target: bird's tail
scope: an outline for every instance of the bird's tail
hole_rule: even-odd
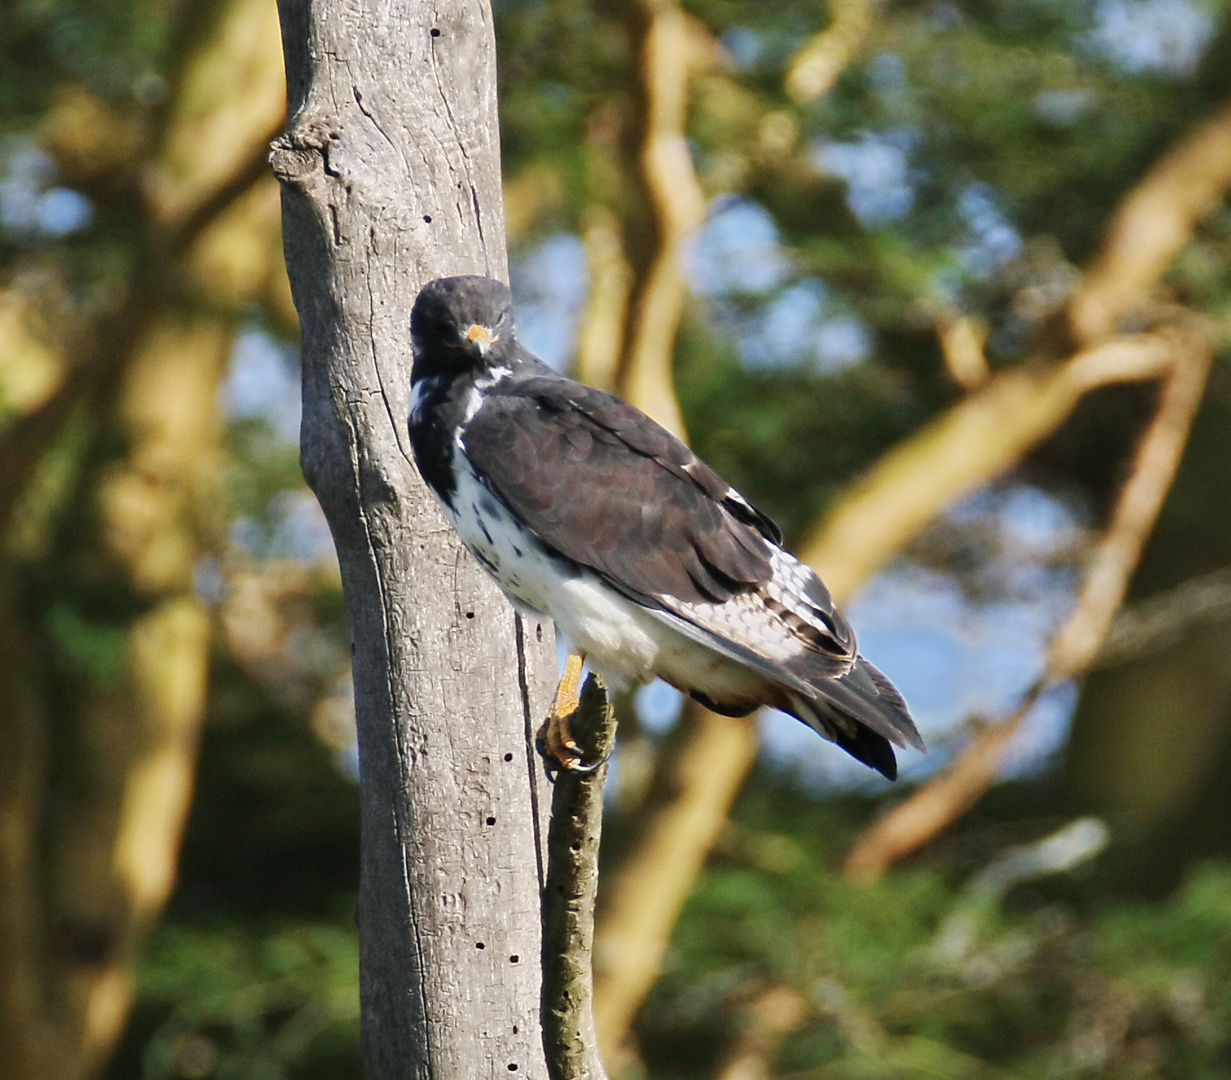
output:
[[[816,697],[808,697],[796,692],[791,692],[791,713],[855,758],[894,781],[897,775],[897,763],[891,744],[925,750],[925,745],[901,695],[885,675],[860,656],[848,672],[840,677],[823,679],[815,681]]]

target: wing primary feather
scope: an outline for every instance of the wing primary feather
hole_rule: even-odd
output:
[[[907,709],[903,698],[882,673],[862,657],[858,657],[851,669],[841,677],[820,679],[814,683],[813,696],[821,698],[829,705],[900,746],[926,751],[925,744]]]

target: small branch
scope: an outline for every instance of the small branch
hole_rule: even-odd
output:
[[[205,229],[259,182],[272,175],[269,163],[269,145],[280,134],[285,124],[284,119],[280,116],[276,123],[263,133],[247,159],[238,162],[233,172],[221,180],[216,187],[205,193],[198,203],[187,210],[181,219],[167,228],[166,247],[171,254],[178,255],[186,251]]]
[[[768,1080],[773,1074],[772,1065],[779,1048],[786,1037],[801,1026],[811,1011],[811,1004],[797,989],[778,983],[762,991],[744,1010],[743,1024],[732,1049],[718,1071],[716,1080]]]
[[[1121,493],[1110,524],[1090,566],[1082,592],[1073,613],[1052,642],[1046,678],[1055,683],[1079,674],[1096,658],[1123,598],[1179,465],[1195,413],[1201,401],[1210,365],[1210,347],[1194,335],[1185,346],[1178,342],[1174,366],[1161,391],[1157,411],[1138,448],[1132,472]]]
[[[548,841],[548,869],[543,895],[542,994],[542,1019],[544,1048],[551,1080],[607,1080],[598,1050],[593,1009],[592,955],[604,784],[616,727],[615,716],[601,680],[592,673],[585,683],[578,708],[571,718],[570,729],[587,762],[600,762],[594,771],[583,773],[560,770],[555,781]]]
[[[946,969],[973,972],[976,966],[970,962],[977,956],[979,922],[982,915],[999,904],[1011,890],[1026,882],[1068,872],[1099,855],[1109,843],[1110,831],[1106,824],[1097,818],[1085,817],[1076,820],[1040,840],[1005,851],[988,864],[967,883],[958,902],[945,918],[937,931],[930,951],[933,962]]]
[[[785,81],[786,94],[797,104],[808,104],[828,93],[864,42],[871,27],[876,5],[875,0],[831,0],[829,7],[833,14],[830,24],[810,39],[791,62]]]
[[[972,391],[985,384],[992,375],[986,357],[984,347],[987,335],[987,326],[972,316],[955,311],[947,310],[938,313],[934,321],[935,330],[940,343],[946,368],[950,376],[963,390]]]
[[[1091,669],[1110,668],[1169,649],[1199,627],[1216,625],[1231,619],[1231,569],[1223,568],[1186,581],[1172,589],[1133,604],[1118,613]]]
[[[145,213],[153,223],[172,234],[235,177],[253,169],[253,154],[263,157],[270,137],[278,132],[286,115],[286,86],[276,5],[256,0],[233,0],[223,4],[203,5],[210,10],[188,29],[189,48],[177,73],[177,84],[157,122],[166,126],[153,133],[155,151],[140,171]]]
[[[848,878],[864,882],[877,881],[892,864],[919,849],[974,804],[994,781],[1010,741],[1033,706],[1046,690],[1083,672],[1098,655],[1177,470],[1195,412],[1201,400],[1210,361],[1209,349],[1194,336],[1186,348],[1178,349],[1156,413],[1139,446],[1131,474],[1118,499],[1112,518],[1091,562],[1082,592],[1071,614],[1052,641],[1043,675],[1026,691],[1008,717],[979,731],[953,764],[868,829],[855,843],[844,868]]]

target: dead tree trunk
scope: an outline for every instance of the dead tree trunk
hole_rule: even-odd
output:
[[[518,622],[504,599],[460,547],[414,471],[407,435],[410,361],[409,314],[420,285],[438,276],[470,272],[507,277],[497,124],[494,38],[488,0],[405,5],[386,0],[279,0],[288,75],[290,121],[271,158],[282,185],[285,253],[303,333],[304,407],[301,448],[304,471],[329,519],[340,560],[352,633],[362,781],[363,844],[360,913],[364,1053],[370,1080],[545,1076],[539,1021],[540,951],[537,767],[527,735],[545,711],[555,666],[550,626]]]

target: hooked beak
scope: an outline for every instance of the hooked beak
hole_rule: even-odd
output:
[[[499,340],[499,335],[492,333],[489,329],[477,324],[470,326],[465,335],[466,339],[476,350],[481,357],[486,355],[491,346]]]

